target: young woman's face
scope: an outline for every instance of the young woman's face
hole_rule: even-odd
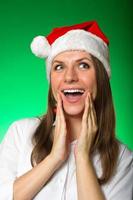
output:
[[[55,99],[57,100],[57,92],[60,91],[62,100],[63,102],[63,107],[66,114],[71,115],[78,115],[78,116],[83,114],[85,103],[85,97],[89,91],[92,95],[93,100],[95,99],[97,90],[96,82],[96,78],[94,66],[91,58],[90,54],[84,51],[80,51],[74,50],[76,51],[69,51],[63,52],[57,55],[53,60],[51,70],[51,85],[53,94]]]

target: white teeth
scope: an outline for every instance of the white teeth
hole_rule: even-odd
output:
[[[67,89],[62,91],[65,93],[73,93],[77,92],[84,93],[84,90],[76,89]]]

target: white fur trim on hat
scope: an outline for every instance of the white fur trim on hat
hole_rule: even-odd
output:
[[[50,53],[51,47],[47,39],[43,36],[38,36],[34,38],[31,44],[31,46],[30,46],[33,53],[34,54],[38,57],[43,58],[49,57],[48,56]]]
[[[47,77],[49,81],[50,79],[50,73],[52,61],[56,55],[57,55],[62,52],[72,50],[84,50],[91,54],[100,60],[103,64],[107,72],[109,77],[110,77],[110,73],[109,56],[109,50],[107,45],[102,39],[91,33],[83,30],[77,29],[75,30],[73,30],[69,31],[65,34],[56,39],[52,45],[51,46],[51,50],[49,55],[47,59],[46,58],[47,66]]]

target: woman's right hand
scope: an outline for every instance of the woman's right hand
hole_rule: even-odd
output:
[[[53,144],[52,149],[50,155],[52,158],[53,159],[57,161],[58,165],[58,167],[62,165],[63,163],[67,158],[69,154],[69,143],[68,139],[66,123],[63,109],[62,100],[60,93],[58,93],[57,96],[57,108],[55,124],[55,128],[53,136]]]

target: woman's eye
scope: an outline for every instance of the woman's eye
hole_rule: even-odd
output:
[[[54,70],[61,70],[62,68],[62,66],[60,65],[56,65],[54,68]]]
[[[88,69],[90,67],[89,64],[85,63],[80,63],[79,67],[81,68]]]

